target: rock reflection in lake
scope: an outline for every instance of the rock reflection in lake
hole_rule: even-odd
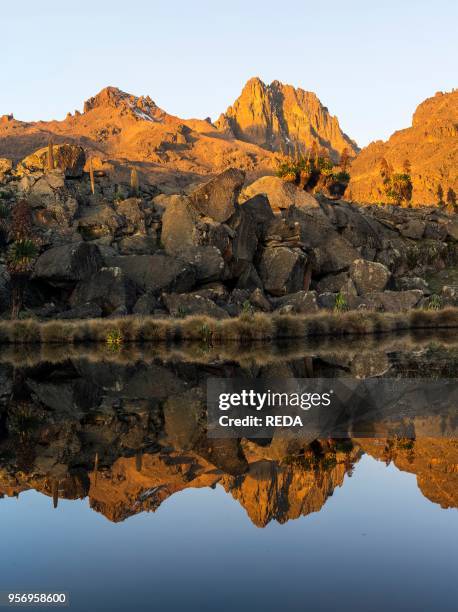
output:
[[[61,499],[89,498],[90,507],[115,522],[145,511],[155,511],[167,498],[184,489],[220,486],[244,508],[254,524],[262,528],[272,520],[282,523],[320,510],[337,487],[344,486],[354,467],[364,454],[416,475],[418,487],[426,498],[444,508],[458,508],[458,440],[440,437],[441,419],[437,416],[437,437],[329,438],[301,441],[275,438],[259,440],[207,439],[205,413],[205,389],[207,377],[275,378],[314,377],[408,377],[457,378],[458,369],[458,339],[407,336],[392,338],[256,347],[252,348],[185,346],[163,348],[145,347],[126,347],[117,352],[86,347],[76,349],[44,347],[32,354],[5,349],[0,355],[1,396],[0,413],[0,496],[15,496],[32,488],[50,497],[55,507]],[[447,423],[457,426],[456,407],[452,407]]]

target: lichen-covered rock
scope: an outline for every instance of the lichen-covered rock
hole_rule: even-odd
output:
[[[382,291],[386,288],[391,276],[390,272],[386,266],[380,263],[369,261],[362,259],[356,259],[350,267],[350,276],[355,285],[359,295],[364,296],[373,292]]]
[[[260,276],[266,291],[272,295],[276,296],[280,296],[300,291],[304,286],[304,282],[307,259],[306,255],[299,249],[291,249],[284,247],[266,248],[263,252],[259,267]]]
[[[195,189],[190,195],[190,202],[193,208],[205,216],[210,217],[216,221],[221,223],[227,221],[235,211],[235,206],[245,179],[245,173],[240,170],[234,168],[230,168],[213,179]]]
[[[50,248],[39,256],[36,262],[32,278],[45,281],[52,285],[59,286],[73,283],[87,278],[97,273],[104,263],[97,246],[82,242]]]

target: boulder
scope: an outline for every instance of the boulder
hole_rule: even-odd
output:
[[[458,241],[458,220],[452,218],[449,222],[446,227],[447,229],[447,238],[451,239],[453,241]]]
[[[317,301],[319,308],[330,310],[334,309],[336,304],[336,300],[338,293],[328,292],[324,292],[317,295]]]
[[[317,282],[316,287],[318,293],[325,293],[327,292],[338,293],[346,282],[348,278],[348,272],[339,272],[341,273],[327,275],[322,278]]]
[[[215,302],[220,303],[226,303],[228,296],[228,290],[223,283],[219,282],[215,282],[202,285],[195,293],[203,297],[205,297]]]
[[[100,204],[102,205],[87,207],[82,209],[80,217],[78,221],[78,229],[84,239],[89,240],[97,239],[106,236],[113,238],[119,233],[121,228],[126,226],[126,220],[120,215],[108,204]]]
[[[75,307],[63,312],[53,315],[53,318],[58,319],[90,319],[102,317],[103,313],[102,308],[98,304],[90,303],[86,303]]]
[[[275,215],[270,204],[269,200],[265,194],[258,194],[248,199],[243,201],[239,207],[244,211],[249,213],[251,217],[262,231],[262,228],[267,226],[275,217]]]
[[[133,314],[142,315],[149,315],[153,314],[158,307],[158,298],[154,294],[150,292],[146,292],[138,298],[132,310]]]
[[[218,319],[228,318],[228,313],[222,308],[216,305],[213,301],[194,292],[193,294],[163,294],[162,299],[169,313],[175,317],[179,316],[198,315],[203,315]]]
[[[384,291],[374,293],[367,297],[368,303],[369,306],[375,309],[390,312],[396,312],[407,311],[418,305],[423,296],[423,292],[420,290],[410,290],[406,291]]]
[[[216,246],[222,254],[228,249],[231,231],[227,226],[215,221],[209,217],[202,217],[191,205],[189,198],[182,196],[173,196],[168,199],[167,206],[162,218],[162,224],[161,241],[166,252],[172,255],[179,255],[184,248],[196,246]]]
[[[86,159],[84,150],[80,145],[66,144],[53,145],[54,169],[58,169],[62,171],[66,178],[78,178],[82,176]],[[18,166],[17,171],[20,176],[26,174],[34,172],[41,172],[49,170],[48,159],[48,146],[36,151],[22,160]]]
[[[341,201],[330,203],[322,200],[321,205],[321,209],[325,214],[334,227],[340,234],[351,246],[367,251],[372,250],[373,253],[382,247],[383,241],[387,231],[381,223],[365,213],[363,207],[351,204],[347,202]]]
[[[267,197],[273,211],[277,213],[292,206],[300,208],[318,208],[319,205],[316,199],[310,194],[297,186],[278,177],[272,176],[265,176],[260,178],[245,188],[242,192],[239,201],[244,202],[257,195],[262,194]]]
[[[6,174],[10,174],[13,168],[13,161],[7,158],[0,158],[0,180],[4,180],[3,179]]]
[[[260,288],[256,288],[249,296],[249,300],[253,307],[264,312],[270,312],[272,309],[272,305],[266,297]]]
[[[262,288],[263,284],[258,272],[253,264],[249,262],[241,260],[241,261],[232,262],[230,267],[233,279],[236,279],[236,288],[249,290],[251,291],[257,288]]]
[[[32,278],[46,281],[52,285],[56,286],[60,286],[74,283],[87,278],[96,273],[103,266],[103,261],[97,246],[82,242],[52,248],[47,250],[39,256],[36,262]]]
[[[425,231],[426,223],[420,219],[408,219],[406,223],[398,227],[399,233],[404,237],[416,240],[420,240],[423,236]]]
[[[400,277],[395,279],[395,284],[396,290],[401,291],[416,289],[421,290],[424,295],[430,295],[432,292],[427,282],[423,278],[419,277]]]
[[[188,247],[183,249],[181,255],[182,259],[192,264],[195,269],[196,275],[196,281],[200,283],[207,283],[219,280],[224,277],[225,265],[220,250],[213,246],[197,246],[193,247]]]
[[[97,305],[101,310],[104,316],[111,315],[114,313],[126,313],[130,312],[135,302],[136,292],[134,284],[123,272],[119,267],[105,267],[90,277],[78,283],[73,292],[70,298],[70,304],[75,308],[89,303]]]
[[[226,221],[234,214],[236,203],[245,179],[245,172],[234,168],[230,168],[213,179],[195,189],[190,195],[190,202],[193,208],[202,214],[222,223]]]
[[[237,262],[239,261],[252,262],[258,247],[259,236],[260,232],[255,220],[248,209],[239,208],[230,220],[230,227],[234,230],[235,234],[230,246],[230,253],[233,259]]]
[[[369,261],[362,259],[356,259],[350,267],[350,277],[353,281],[359,295],[364,296],[373,292],[382,291],[386,288],[391,276],[391,274],[387,267],[381,263]]]
[[[73,223],[78,210],[78,203],[74,195],[66,186],[64,176],[62,172],[56,170],[47,174],[29,175],[22,177],[18,184],[18,195],[26,198],[32,209],[34,224],[39,227],[47,228],[51,228],[62,234],[66,232]]]
[[[267,247],[274,247],[283,246],[293,248],[297,247],[301,248],[303,245],[301,238],[300,225],[296,222],[291,222],[277,215],[265,228],[263,239],[264,245]]]
[[[156,253],[152,255],[141,255],[106,257],[105,260],[106,265],[111,266],[120,267],[126,277],[133,281],[140,291],[150,291],[154,294],[158,294],[162,292],[175,292],[179,293],[191,290],[194,286],[196,282],[196,273],[194,267],[190,264],[182,259],[168,255],[164,253]]]
[[[130,235],[133,234],[146,234],[146,229],[145,214],[141,206],[143,201],[139,198],[129,198],[117,203],[115,206],[116,212],[124,218],[126,222],[123,228],[123,233]]]
[[[156,239],[148,235],[134,235],[130,236],[126,236],[117,242],[120,255],[146,255],[155,253],[159,248]]]
[[[336,273],[348,269],[352,262],[360,256],[357,250],[345,239],[339,233],[326,216],[321,209],[310,209],[293,207],[288,210],[286,218],[289,223],[297,223],[300,240],[305,249],[309,252],[314,275],[320,276],[331,273]]]
[[[280,313],[292,312],[294,313],[307,314],[317,312],[319,308],[316,291],[298,291],[298,292],[291,294],[285,296],[274,300],[275,309],[280,311]]]
[[[284,247],[264,248],[259,267],[259,273],[265,289],[269,293],[274,296],[281,296],[299,291],[303,289],[306,269],[307,257],[300,249],[292,249]]]

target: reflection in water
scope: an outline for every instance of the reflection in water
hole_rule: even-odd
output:
[[[97,352],[93,349],[80,349],[69,356],[60,349],[43,348],[47,354],[29,355],[5,351],[0,357],[1,396],[0,401],[0,495],[13,496],[32,488],[50,497],[55,508],[61,499],[89,498],[90,507],[116,523],[146,511],[154,511],[166,500],[181,490],[220,486],[244,508],[252,523],[261,528],[273,521],[283,523],[320,510],[337,487],[343,487],[355,466],[365,454],[417,476],[418,487],[426,498],[444,508],[458,508],[458,441],[439,437],[407,437],[292,440],[275,438],[264,440],[211,440],[206,436],[205,393],[207,377],[272,378],[317,377],[409,377],[456,378],[458,371],[458,343],[449,337],[446,344],[422,338],[405,338],[336,343],[263,347],[243,351],[238,347],[176,347],[159,353],[154,349],[128,350],[117,353]],[[444,430],[440,416],[434,416],[438,425],[429,423],[429,430]],[[448,426],[457,426],[456,411],[448,415]],[[415,422],[408,424],[415,433]]]

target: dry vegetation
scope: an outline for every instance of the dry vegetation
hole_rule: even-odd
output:
[[[242,315],[237,318],[218,320],[203,316],[192,316],[181,319],[144,317],[126,317],[118,319],[103,319],[42,322],[32,319],[0,322],[0,344],[53,344],[70,345],[84,343],[112,343],[114,337],[116,346],[134,343],[169,343],[189,341],[196,341],[209,345],[218,345],[229,342],[247,345],[262,341],[276,341],[284,339],[300,339],[320,337],[348,337],[361,335],[390,333],[405,330],[434,330],[458,328],[458,308],[439,310],[414,310],[404,313],[381,313],[370,311],[355,311],[336,313],[329,312],[310,315],[270,315],[264,314]]]

